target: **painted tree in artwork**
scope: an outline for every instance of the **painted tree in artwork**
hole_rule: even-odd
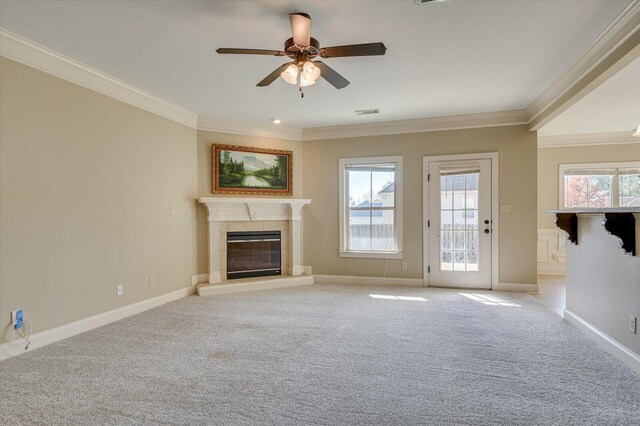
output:
[[[287,183],[288,173],[288,158],[285,156],[279,155],[275,157],[275,161],[272,166],[268,167],[255,171],[255,174],[271,181],[273,185],[280,187],[286,187]]]
[[[230,152],[226,150],[223,150],[222,152],[220,164],[221,167],[220,174],[225,175],[231,173],[231,167],[232,161]]]
[[[245,165],[243,161],[238,161],[234,160],[230,151],[226,150],[221,150],[219,153],[219,161],[218,165],[219,169],[218,173],[219,185],[222,187],[236,187],[241,183],[244,177],[245,169]]]
[[[287,169],[287,164],[288,160],[286,156],[278,156],[277,159],[278,177],[280,181],[285,182],[286,183],[288,170]]]

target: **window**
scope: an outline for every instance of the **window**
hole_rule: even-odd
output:
[[[624,163],[612,163],[560,165],[560,206],[564,208],[593,207],[640,207],[640,162],[626,162]]]
[[[340,257],[369,257],[402,258],[402,158],[398,156],[386,157],[346,159],[340,160],[340,192]]]
[[[478,224],[479,185],[480,169],[476,166],[466,166],[446,167],[440,166],[440,198],[441,202],[440,215],[440,228],[441,242],[440,247],[441,271],[478,271],[479,263],[479,248],[480,230]]]

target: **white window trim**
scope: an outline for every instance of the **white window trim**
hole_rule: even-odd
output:
[[[339,257],[403,259],[403,177],[402,156],[384,156],[382,157],[367,157],[339,159],[339,210],[340,214],[339,221],[340,226],[339,233]],[[394,183],[395,184],[394,233],[394,237],[396,250],[392,251],[355,251],[347,250],[347,242],[346,233],[348,229],[347,203],[345,199],[347,192],[346,192],[345,169],[347,165],[360,164],[370,164],[374,163],[395,163],[396,167]]]
[[[640,167],[640,162],[636,161],[631,161],[629,162],[614,162],[592,163],[584,163],[562,164],[559,165],[558,179],[559,201],[558,208],[560,209],[565,208],[565,189],[564,185],[565,181],[564,177],[567,170],[578,169],[596,169],[600,168],[605,169],[613,169],[635,167]],[[619,187],[618,176],[617,169],[612,184],[612,207],[619,207]]]

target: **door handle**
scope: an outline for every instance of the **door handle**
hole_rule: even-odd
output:
[[[490,230],[488,229],[484,229],[484,233],[487,234],[491,233],[490,232]]]

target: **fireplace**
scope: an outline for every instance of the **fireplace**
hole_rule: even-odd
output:
[[[281,275],[281,231],[253,231],[227,232],[227,279],[233,279],[264,276]]]
[[[285,276],[295,277],[305,274],[305,268],[302,264],[302,208],[312,201],[308,199],[286,198],[238,198],[217,197],[200,197],[199,202],[206,206],[208,225],[208,263],[209,267],[208,284],[213,285],[223,282],[230,277],[227,271],[227,232],[248,231],[280,230],[281,236],[280,273]]]

